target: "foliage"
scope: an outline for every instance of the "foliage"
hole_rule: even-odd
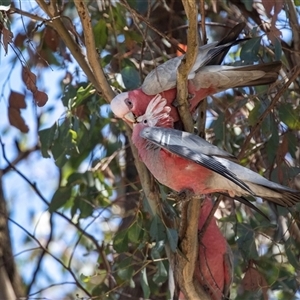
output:
[[[9,56],[1,58],[11,67],[2,86],[2,98],[7,106],[7,123],[1,125],[2,167],[5,192],[13,188],[9,170],[20,176],[34,192],[37,202],[42,203],[41,211],[47,210],[49,218],[49,229],[43,239],[36,235],[34,217],[27,226],[22,226],[22,218],[16,213],[15,218],[27,238],[15,243],[21,249],[30,249],[30,263],[20,255],[14,256],[25,286],[20,296],[33,297],[88,297],[112,299],[143,298],[168,299],[168,282],[169,263],[166,258],[165,247],[177,252],[178,234],[175,224],[179,222],[177,207],[161,186],[161,209],[167,217],[152,216],[135,170],[124,124],[110,113],[108,103],[111,96],[103,88],[104,84],[97,71],[103,69],[106,83],[115,90],[129,90],[139,87],[145,76],[153,67],[175,55],[179,44],[186,45],[187,20],[180,1],[154,1],[145,3],[141,1],[100,2],[92,0],[88,5],[92,28],[90,35],[78,6],[83,2],[37,1],[33,4],[9,3],[0,3],[0,27],[3,52]],[[208,98],[207,139],[237,156],[242,164],[281,184],[293,185],[293,179],[300,171],[299,146],[300,115],[299,106],[299,76],[292,79],[290,86],[285,84],[291,77],[295,68],[299,68],[299,29],[299,2],[261,1],[266,15],[260,15],[258,4],[252,1],[232,1],[222,3],[210,1],[206,4],[205,19],[209,42],[222,38],[229,27],[245,18],[248,22],[246,31],[252,38],[234,48],[226,58],[226,64],[249,64],[281,60],[283,65],[278,82],[271,86],[236,88]],[[224,198],[217,213],[221,217],[219,223],[234,253],[235,264],[232,297],[238,299],[267,299],[269,295],[282,299],[295,299],[298,286],[295,274],[299,271],[299,214],[296,209],[275,208],[264,202],[257,206],[270,217],[270,221],[237,202]],[[30,172],[47,159],[51,169],[57,171],[54,177],[55,184],[48,185],[32,177]],[[34,155],[35,150],[41,153],[34,165],[18,170],[23,160]],[[52,269],[46,266],[56,260],[59,281],[53,278]],[[58,292],[53,288],[71,280],[73,285],[65,291],[60,287]],[[3,144],[3,139],[15,141],[15,148]],[[58,87],[51,80],[63,73]],[[35,267],[31,267],[30,278],[25,273],[34,260]],[[96,48],[90,48],[89,40],[92,36]],[[56,94],[59,100],[53,102],[50,95]],[[91,59],[90,50],[96,55],[96,62]],[[19,81],[22,88],[15,88],[15,81]],[[27,116],[32,104],[34,114]],[[284,5],[289,7],[289,13],[282,9]],[[18,74],[12,73],[17,67],[21,70]],[[57,117],[56,111],[62,111],[61,106],[64,112]],[[62,245],[61,239],[66,241],[67,245]],[[48,168],[44,173],[50,176]],[[12,214],[16,208],[10,207]]]

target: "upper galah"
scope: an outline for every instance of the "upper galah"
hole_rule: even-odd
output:
[[[227,194],[231,197],[241,197],[249,195],[259,197],[277,204],[283,206],[289,207],[300,201],[300,192],[270,181],[256,173],[230,160],[233,156],[213,145],[196,135],[173,129],[173,120],[170,116],[171,108],[165,104],[168,102],[158,94],[153,100],[151,100],[144,115],[137,118],[138,123],[133,127],[132,140],[137,148],[140,157],[154,177],[161,183],[178,192],[187,189],[191,190],[196,194],[207,194],[215,192]],[[127,119],[135,120],[133,114],[129,112]]]
[[[281,62],[274,62],[262,64],[243,66],[220,66],[223,59],[229,50],[231,46],[244,40],[236,40],[239,34],[243,29],[246,24],[242,23],[235,26],[224,39],[219,42],[215,42],[199,47],[198,56],[188,76],[188,88],[190,107],[190,112],[193,113],[200,101],[209,95],[231,88],[237,87],[261,85],[272,83],[277,80],[279,71],[281,67]],[[171,108],[171,116],[175,122],[179,120],[179,116],[176,107],[172,105],[177,96],[176,83],[177,70],[185,54],[171,59],[160,65],[149,73],[140,88],[119,94],[112,100],[111,107],[116,116],[124,119],[128,112],[130,111],[137,117],[144,114],[151,99],[158,93],[167,99],[167,103]]]
[[[229,291],[233,276],[233,255],[230,247],[221,232],[216,222],[216,218],[212,217],[204,232],[201,231],[208,218],[213,207],[212,199],[207,194],[202,203],[199,218],[198,226],[199,238],[198,242],[199,244],[198,258],[195,266],[194,277],[195,281],[209,294],[212,300],[217,300],[226,299],[229,295]],[[185,298],[182,292],[180,293],[179,300],[184,300]]]

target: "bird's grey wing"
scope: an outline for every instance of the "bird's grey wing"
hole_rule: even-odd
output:
[[[155,127],[146,127],[140,132],[140,136],[145,139],[165,150],[169,152],[196,163],[220,175],[233,182],[240,187],[252,195],[253,193],[250,188],[232,172],[227,169],[223,164],[216,160],[214,156],[210,154],[209,148],[212,147],[212,149],[217,148],[218,150],[211,151],[212,153],[215,152],[229,154],[208,143],[204,140],[200,138],[205,146],[205,154],[201,150],[201,145],[198,145],[198,149],[196,149],[196,145],[192,138],[197,136],[185,133],[174,129]],[[180,139],[180,133],[187,134],[183,139]],[[191,143],[185,144],[185,140]],[[209,147],[206,143],[210,145]]]
[[[270,181],[257,173],[251,170],[233,162],[228,160],[221,157],[215,157],[215,159],[225,166],[229,170],[235,174],[239,174],[239,178],[244,182],[250,183],[265,187],[274,191],[282,194],[282,197],[276,203],[283,206],[291,206],[299,202],[300,202],[300,192],[285,186],[283,186],[274,182]],[[264,199],[272,201],[273,198],[269,198],[264,197]]]
[[[234,159],[234,156],[227,152],[221,149],[216,146],[211,144],[202,138],[194,134],[174,129],[169,128],[157,127],[148,127],[150,128],[144,131],[151,133],[151,136],[162,145],[167,144],[170,146],[173,145],[183,146],[191,150],[196,153],[203,154],[210,156],[218,156],[230,159]]]

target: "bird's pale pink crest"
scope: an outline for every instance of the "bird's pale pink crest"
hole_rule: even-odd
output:
[[[159,94],[157,94],[150,102],[148,106],[144,115],[137,118],[137,122],[151,127],[155,126],[168,127],[173,127],[173,121],[172,117],[170,117],[171,108],[170,107],[166,105],[168,101]]]

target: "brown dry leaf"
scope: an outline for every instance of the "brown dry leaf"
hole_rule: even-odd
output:
[[[278,17],[278,15],[281,11],[283,7],[284,2],[282,1],[284,0],[276,0],[274,4],[274,14],[272,20],[272,21],[275,25],[275,23]]]
[[[36,104],[40,107],[44,106],[47,103],[48,99],[48,95],[45,93],[41,91],[37,90],[33,93],[33,94]]]
[[[23,65],[22,72],[22,77],[23,81],[25,84],[28,90],[30,90],[33,94],[35,93],[37,89],[36,84],[36,75],[30,71],[28,67],[24,66]]]
[[[12,42],[13,37],[13,33],[4,26],[3,27],[2,31],[3,35],[3,44],[5,52],[6,55],[8,51],[8,44]]]
[[[60,41],[60,37],[59,36],[55,30],[48,26],[47,26],[44,33],[44,41],[47,46],[54,52],[58,49]]]
[[[26,108],[25,95],[14,91],[11,91],[9,98],[9,106],[15,108],[19,109],[24,108]]]
[[[271,28],[270,26],[270,30],[271,31],[267,32],[268,39],[272,42],[273,46],[275,43],[275,41],[277,38],[278,40],[281,35],[282,37],[282,32],[275,26],[275,22],[273,22],[273,21],[275,17],[273,15],[272,19]]]
[[[85,105],[81,105],[77,107],[72,110],[72,113],[77,116],[80,120],[86,120],[88,117],[88,110]]]
[[[19,109],[12,107],[9,106],[8,109],[8,113],[9,121],[11,125],[17,128],[22,132],[24,133],[28,133],[29,129],[21,115]]]
[[[276,0],[262,0],[262,3],[265,9],[267,16],[270,17],[273,6],[274,7]]]
[[[244,277],[242,281],[242,285],[245,290],[250,291],[257,291],[262,290],[263,294],[264,300],[267,300],[268,298],[267,292],[269,287],[268,284],[263,276],[257,269],[253,267],[249,267],[246,272]]]
[[[14,40],[14,44],[15,46],[20,48],[24,46],[24,42],[26,39],[26,35],[24,35],[20,33],[18,33]]]

